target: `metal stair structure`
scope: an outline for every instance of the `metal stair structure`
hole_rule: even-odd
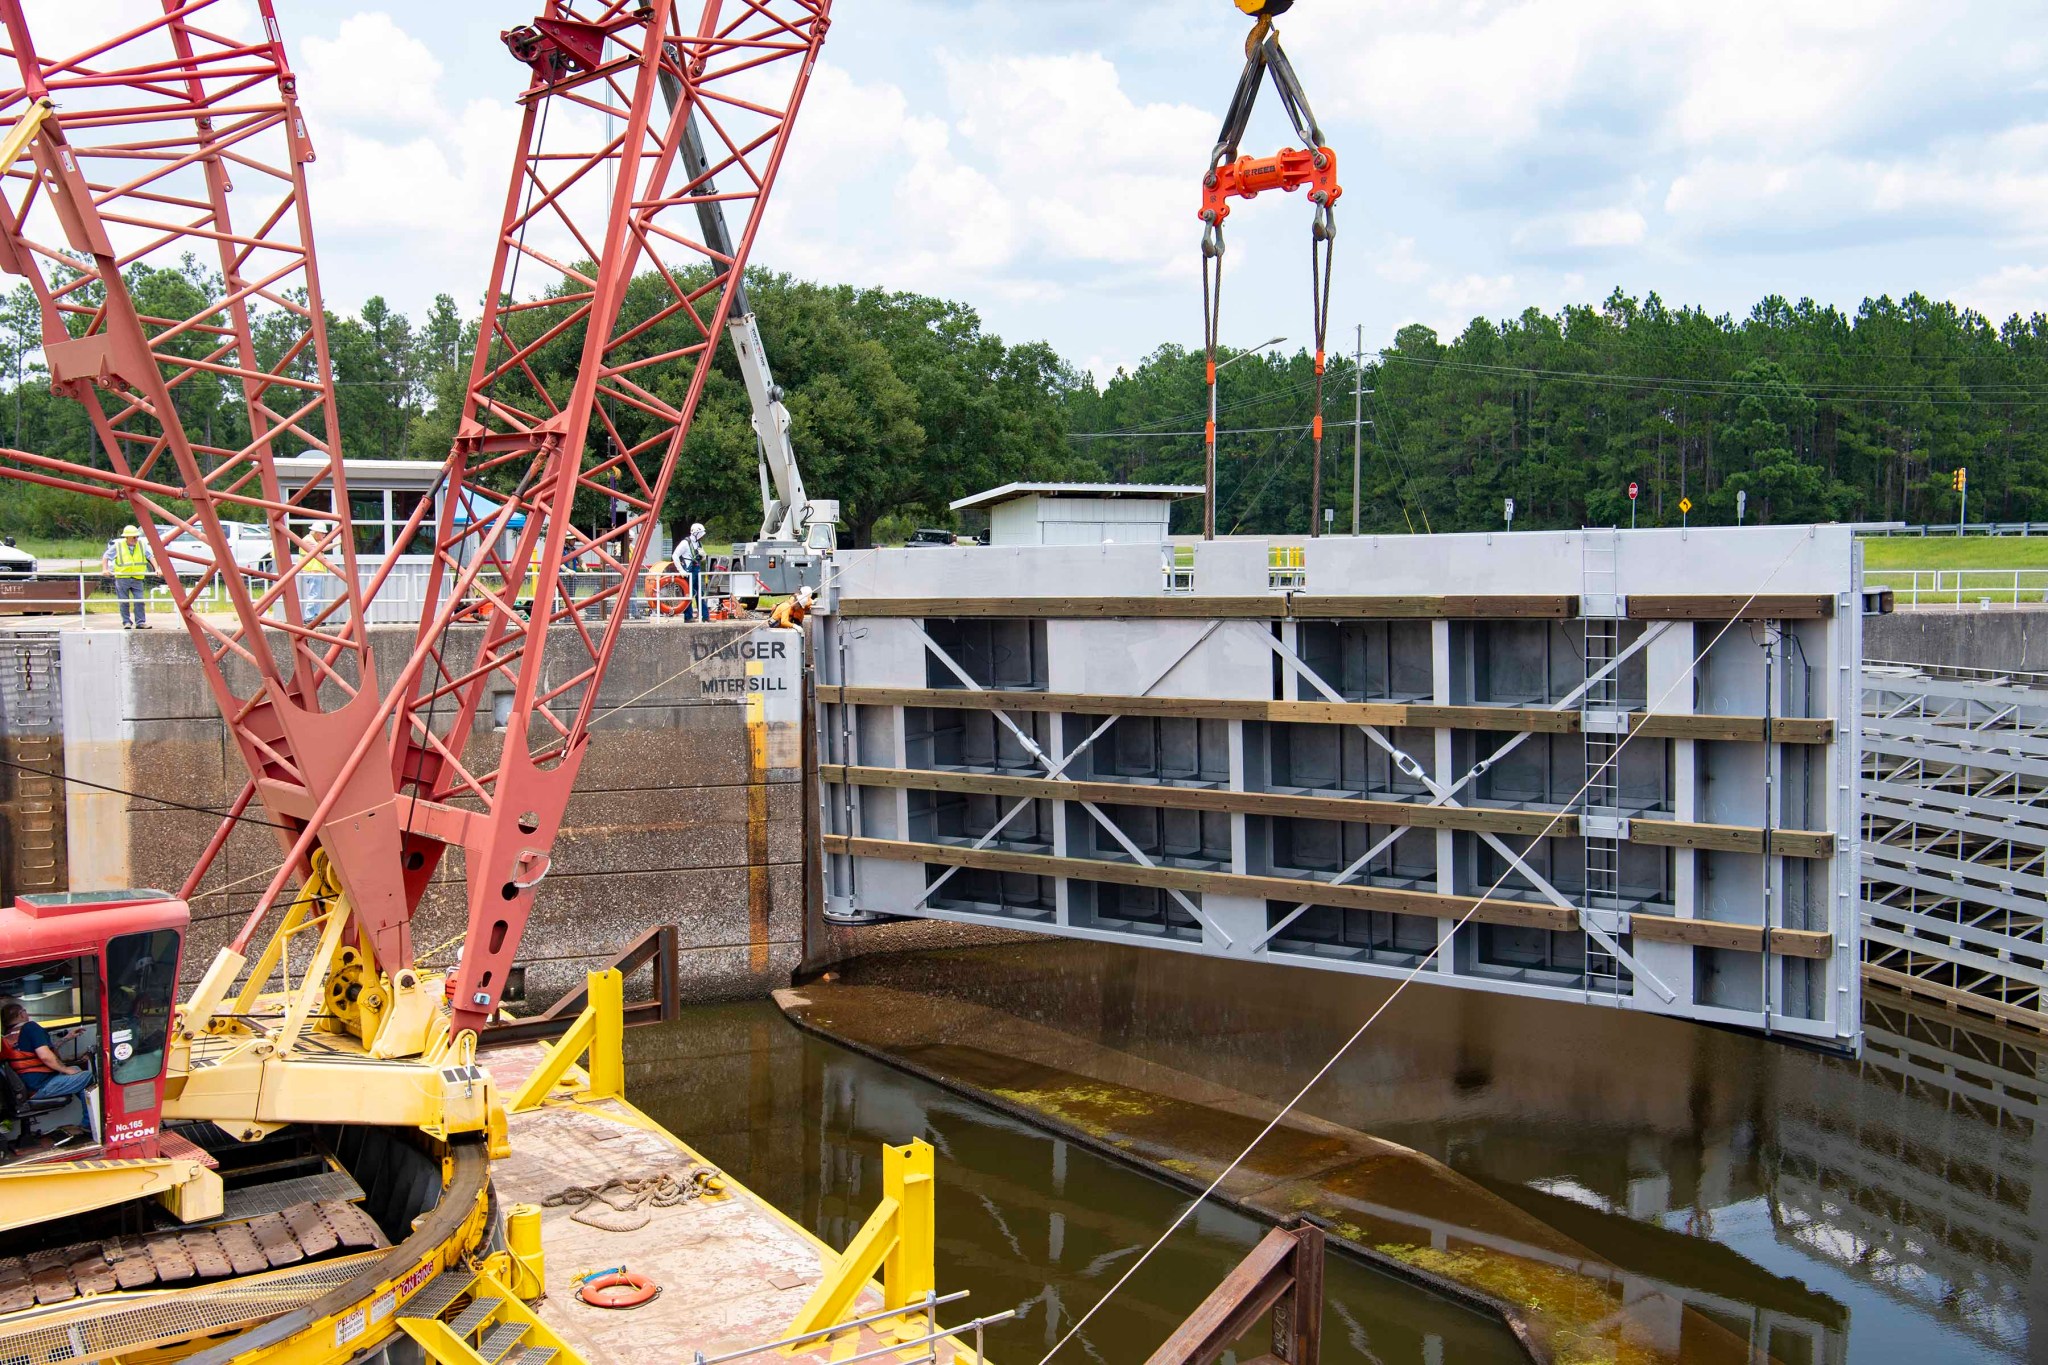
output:
[[[489,1272],[458,1265],[439,1272],[398,1311],[397,1326],[439,1365],[584,1365],[583,1360],[501,1281]]]
[[[1585,773],[1584,787],[1578,802],[1584,861],[1581,916],[1611,935],[1626,932],[1619,886],[1619,849],[1624,830],[1619,797],[1618,754],[1626,736],[1627,719],[1620,696],[1619,639],[1627,604],[1620,590],[1618,532],[1611,528],[1589,528],[1581,531],[1581,613],[1585,686],[1579,702]],[[1586,955],[1586,989],[1616,995],[1622,986],[1620,963],[1589,934]]]

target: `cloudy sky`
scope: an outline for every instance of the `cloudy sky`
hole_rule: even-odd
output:
[[[2002,317],[2048,305],[2048,7],[2033,0],[1531,0],[1301,0],[1280,28],[1343,169],[1331,345],[1348,347],[1359,322],[1371,347],[1411,320],[1454,332],[1471,316],[1600,299],[1613,287],[1739,313],[1768,291],[1853,306],[1868,294],[1926,291]],[[842,0],[755,261],[809,277],[937,293],[970,301],[1006,339],[1042,338],[1102,377],[1165,341],[1200,344],[1198,178],[1241,63],[1244,21],[1226,0]],[[359,0],[277,0],[320,150],[314,189],[327,296],[344,309],[379,291],[410,312],[444,289],[474,308],[504,187],[522,75],[496,34],[531,13],[515,0],[367,7]],[[1269,194],[1232,216],[1224,340],[1310,337],[1307,205]],[[1245,150],[1270,153],[1287,139],[1285,119],[1263,99]]]

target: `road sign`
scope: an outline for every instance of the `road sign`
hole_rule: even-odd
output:
[[[1637,482],[1631,481],[1628,486],[1628,497],[1633,501],[1637,499],[1639,495],[1639,488]]]
[[[1682,514],[1689,514],[1692,504],[1689,497],[1683,497],[1679,503],[1679,509]]]

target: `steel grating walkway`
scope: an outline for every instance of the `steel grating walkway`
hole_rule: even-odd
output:
[[[1896,664],[1870,664],[1863,673],[1863,938],[1866,964],[1875,980],[2028,1027],[2048,1029],[2043,993],[2048,979],[2048,679]]]

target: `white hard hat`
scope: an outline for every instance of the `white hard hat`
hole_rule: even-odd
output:
[[[813,589],[807,585],[800,588],[797,597],[799,603],[806,606],[810,605],[814,596]]]
[[[694,539],[701,539],[707,534],[705,526],[701,523],[692,523],[690,530],[690,536]]]

